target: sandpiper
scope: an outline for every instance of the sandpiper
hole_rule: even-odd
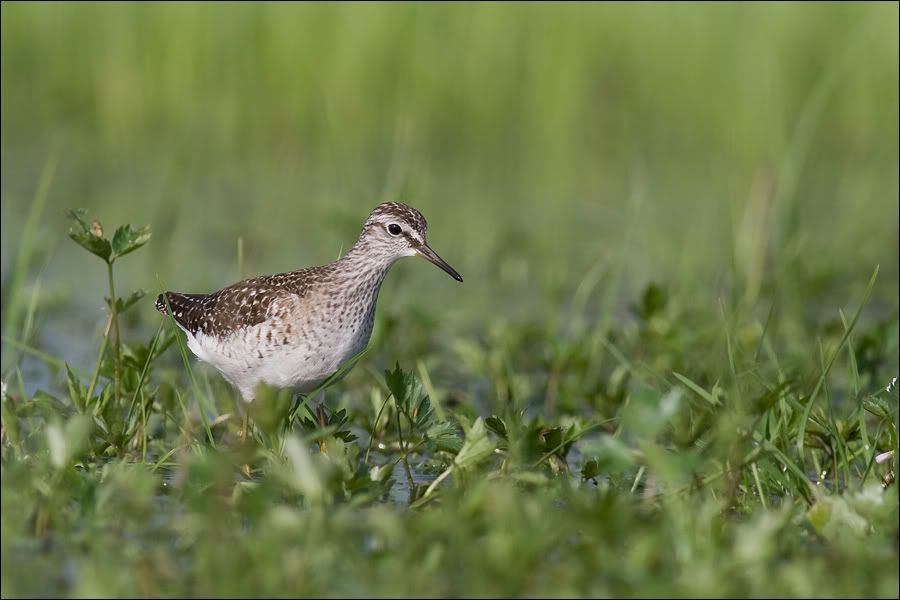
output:
[[[155,307],[165,315],[169,305],[174,322],[186,333],[188,347],[201,360],[213,366],[237,389],[245,402],[253,402],[258,383],[302,393],[311,391],[367,346],[373,329],[375,309],[379,291],[387,271],[401,257],[418,255],[428,259],[461,283],[463,277],[428,246],[426,240],[427,222],[418,210],[397,201],[379,205],[370,213],[355,244],[345,256],[330,264],[245,280],[210,294],[188,294],[168,291],[158,296]],[[247,416],[245,410],[241,437],[247,438]]]

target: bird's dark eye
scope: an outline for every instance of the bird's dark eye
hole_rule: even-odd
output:
[[[396,236],[401,234],[402,232],[402,228],[398,225],[393,223],[388,225],[388,230],[390,234]]]

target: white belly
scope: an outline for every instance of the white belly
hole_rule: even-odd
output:
[[[309,392],[334,373],[345,363],[365,348],[373,332],[375,305],[384,272],[376,272],[377,280],[372,282],[356,282],[341,296],[305,296],[302,301],[298,296],[289,295],[271,304],[265,322],[242,328],[220,337],[199,332],[194,335],[187,331],[189,349],[201,360],[215,367],[230,382],[238,388],[245,401],[253,401],[257,384],[262,383],[279,388],[288,388],[302,393]]]
[[[256,386],[261,382],[277,388],[288,388],[302,393],[309,392],[334,373],[346,362],[365,348],[371,334],[371,326],[360,328],[356,331],[345,328],[323,331],[316,335],[288,335],[265,324],[261,324],[236,332],[224,339],[199,333],[194,335],[187,332],[188,346],[197,357],[217,369],[230,382],[238,388],[245,400],[252,401]]]

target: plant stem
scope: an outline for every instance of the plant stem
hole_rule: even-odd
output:
[[[156,334],[154,337],[149,349],[147,358],[143,367],[125,419],[125,426],[130,436],[132,432],[132,427],[131,420],[133,412],[139,401],[139,395],[142,408],[142,418],[144,423],[146,412],[143,408],[146,403],[143,396],[143,386],[151,364],[154,359],[154,355],[164,326],[164,321],[161,321]]]
[[[110,318],[113,325],[114,335],[114,397],[117,405],[119,404],[120,390],[120,334],[114,285],[112,261],[107,263],[111,315]]]
[[[452,464],[444,471],[433,481],[431,483],[426,490],[422,498],[428,497],[440,483],[450,475],[452,471],[454,465]]]
[[[377,427],[380,419],[390,397],[385,398],[376,416],[369,439],[368,445],[365,457],[364,463],[368,466],[369,462],[369,458],[375,436],[377,431]]]
[[[417,450],[426,443],[426,440],[420,440],[416,445],[411,448],[409,448],[402,454],[400,458],[396,459],[393,464],[395,465],[399,462],[406,459],[408,456]]]
[[[85,398],[85,407],[89,404],[93,398],[93,394],[98,378],[104,355],[108,344],[108,340],[112,321],[112,315],[110,315],[106,325],[100,350],[98,354],[96,366]]]

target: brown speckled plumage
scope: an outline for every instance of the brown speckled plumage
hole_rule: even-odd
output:
[[[404,204],[392,202],[379,205],[370,214],[355,245],[343,258],[331,264],[245,280],[210,294],[191,294],[167,292],[157,298],[156,309],[167,315],[167,301],[174,320],[188,335],[188,346],[200,359],[213,365],[239,390],[245,401],[252,401],[259,382],[304,392],[313,388],[366,346],[371,335],[378,294],[384,278],[391,265],[402,256],[422,255],[461,282],[461,277],[428,247],[425,238],[427,223],[420,212]]]
[[[180,326],[194,334],[201,332],[211,336],[222,337],[236,330],[263,322],[273,301],[293,295],[301,299],[316,282],[324,280],[334,265],[320,266],[292,272],[258,277],[242,281],[210,294],[186,294],[175,292],[166,292],[165,299],[161,293],[154,304],[159,312],[166,313],[166,299],[172,309],[174,318]]]

